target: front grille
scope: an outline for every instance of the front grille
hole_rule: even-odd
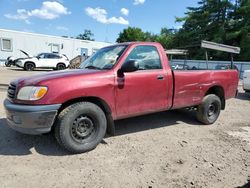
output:
[[[13,99],[15,98],[16,92],[16,85],[12,83],[11,83],[8,88],[7,94],[8,98]]]

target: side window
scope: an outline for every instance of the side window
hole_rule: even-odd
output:
[[[148,46],[144,45],[146,46],[139,46],[135,47],[132,51],[128,56],[126,60],[126,61],[133,60],[137,61],[139,65],[139,70],[149,70],[158,69],[162,69],[162,66],[159,54],[156,47],[152,46]]]
[[[54,58],[57,59],[63,58],[61,56],[54,54]]]
[[[48,58],[51,59],[59,59],[61,57],[55,54],[48,54]]]
[[[46,53],[44,54],[44,58],[46,58],[46,59],[50,58],[50,54]]]
[[[47,58],[44,56],[47,54],[42,53],[37,56],[41,59]]]

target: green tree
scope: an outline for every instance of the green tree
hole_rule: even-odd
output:
[[[250,0],[236,0],[235,3],[234,7],[234,11],[231,16],[233,17],[230,21],[230,31],[228,35],[227,36],[227,41],[237,46],[241,46],[241,53],[239,59],[249,61],[250,59],[250,52],[249,54],[250,48]]]
[[[156,34],[149,32],[145,32],[140,29],[141,28],[135,28],[129,27],[120,32],[119,36],[116,41],[120,43],[123,42],[139,41],[158,42],[162,44],[164,48],[171,48],[173,45],[173,40],[174,34],[177,32],[174,29],[162,28],[160,34]]]
[[[92,37],[95,35],[90,31],[92,30],[89,30],[85,29],[83,34],[79,34],[76,38],[76,39],[87,40],[94,41],[94,39]]]
[[[116,41],[116,42],[120,43],[124,42],[139,41],[145,41],[145,33],[139,28],[133,27],[129,27],[125,29],[121,32],[120,32],[118,37]]]
[[[157,37],[155,41],[161,43],[164,48],[167,49],[173,48],[175,46],[173,42],[174,40],[175,35],[177,31],[176,29],[169,29],[165,27],[166,28],[161,28],[161,31],[159,35],[157,35]]]
[[[189,7],[185,17],[176,19],[177,22],[184,22],[183,26],[180,30],[175,37],[175,44],[179,47],[193,47],[190,50],[191,56],[195,58],[200,58],[204,56],[201,50],[198,50],[200,45],[201,40],[207,40],[216,42],[221,43],[226,43],[227,33],[229,29],[229,21],[234,7],[231,1],[227,0],[202,0],[198,2],[198,7]],[[228,55],[224,53],[218,52],[212,52],[214,57],[222,58]]]

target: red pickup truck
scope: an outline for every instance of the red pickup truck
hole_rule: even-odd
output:
[[[235,97],[239,78],[237,70],[171,70],[168,59],[161,44],[155,43],[132,42],[113,45],[101,49],[91,57],[82,63],[80,69],[76,70],[69,70],[58,72],[51,72],[46,74],[36,75],[31,77],[21,78],[10,83],[7,98],[4,102],[7,118],[8,125],[12,128],[20,132],[28,134],[41,134],[55,130],[55,136],[59,144],[71,152],[78,153],[88,151],[95,148],[101,141],[106,133],[114,134],[114,120],[156,112],[187,107],[194,107],[197,112],[197,120],[205,124],[213,124],[217,119],[221,110],[225,109],[225,101],[230,98]]]

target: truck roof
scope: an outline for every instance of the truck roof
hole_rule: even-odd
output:
[[[133,44],[142,45],[157,45],[155,44],[159,45],[161,43],[155,42],[145,42],[137,41],[133,41],[131,42],[117,43],[113,45],[110,46],[124,45],[135,45]]]

